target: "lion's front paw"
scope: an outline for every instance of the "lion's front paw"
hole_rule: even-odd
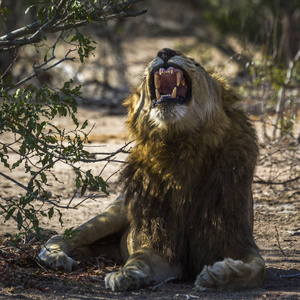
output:
[[[217,290],[228,288],[233,288],[239,285],[243,286],[243,281],[247,282],[250,276],[251,270],[248,265],[239,260],[234,260],[228,258],[220,262],[217,262],[211,266],[205,266],[201,272],[197,277],[195,284],[196,289],[200,291]]]
[[[77,262],[75,261],[63,252],[64,251],[54,250],[48,249],[44,247],[41,251],[39,255],[38,255],[41,260],[48,266],[56,270],[57,269],[61,268],[69,272],[72,270],[73,266],[77,264]]]
[[[134,267],[126,268],[126,267],[117,272],[111,273],[105,276],[105,287],[110,289],[113,291],[123,291],[135,289],[138,289],[140,286],[149,282],[150,268],[147,266],[142,267],[144,268],[140,268],[133,266]]]
[[[247,260],[249,262],[244,262],[240,260],[235,260],[227,258],[222,261],[214,263],[212,266],[205,266],[202,271],[197,277],[195,284],[196,289],[200,291],[229,289],[233,289],[245,287],[256,287],[260,286],[263,280],[265,272],[265,266],[263,260],[259,254],[255,254]]]

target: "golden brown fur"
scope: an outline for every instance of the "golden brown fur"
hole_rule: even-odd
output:
[[[79,249],[84,249],[79,256],[91,255],[88,251],[96,240],[123,234],[120,247],[112,246],[96,248],[98,252],[111,253],[114,248],[114,257],[122,257],[127,262],[121,271],[106,276],[106,287],[116,291],[139,287],[152,281],[166,279],[169,275],[181,278],[196,279],[195,286],[199,290],[249,287],[260,285],[264,276],[264,264],[252,237],[253,209],[251,186],[258,150],[254,129],[245,115],[237,106],[240,99],[230,86],[222,79],[213,74],[209,74],[195,61],[170,49],[162,49],[147,68],[141,86],[124,102],[128,109],[128,126],[136,142],[122,175],[125,187],[124,196],[110,207],[111,222],[99,221],[100,215],[91,223],[97,229],[90,233],[89,226],[81,226],[85,233],[76,238],[68,249],[63,242],[57,242],[58,238],[48,242],[48,250],[39,256],[50,265],[61,256],[66,269],[73,267],[66,260]],[[162,85],[176,86],[176,80],[169,74],[169,70],[182,74],[180,78],[184,82],[177,86],[177,98],[170,97],[169,87],[163,88]],[[50,257],[51,247],[59,254]],[[158,76],[158,68],[163,68],[163,74]],[[116,228],[108,231],[109,226]],[[89,235],[94,238],[87,241]],[[159,78],[159,83],[153,83]]]

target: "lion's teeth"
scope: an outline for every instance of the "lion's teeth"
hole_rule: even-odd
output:
[[[154,76],[154,82],[155,88],[159,88],[160,86],[160,75],[156,74]]]
[[[177,93],[177,89],[175,86],[172,92],[171,97],[172,98],[176,98]]]
[[[164,73],[164,69],[162,68],[160,68],[159,71],[159,75],[163,75],[161,74]]]
[[[176,72],[176,76],[177,86],[179,86],[181,81],[181,72]]]
[[[160,93],[159,93],[158,89],[155,89],[156,98],[158,101],[161,97]]]
[[[171,69],[169,70],[171,74],[173,74],[174,70],[175,69]]]

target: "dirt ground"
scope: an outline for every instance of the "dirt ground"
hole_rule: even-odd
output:
[[[171,281],[137,291],[121,293],[106,290],[104,284],[104,275],[120,267],[117,263],[101,258],[94,260],[82,261],[72,273],[56,272],[45,268],[38,263],[37,258],[42,242],[35,239],[15,245],[11,242],[12,235],[16,233],[16,225],[14,221],[10,220],[4,223],[4,218],[0,215],[0,221],[2,225],[0,229],[0,299],[155,299],[300,299],[300,215],[299,182],[294,182],[288,186],[255,184],[253,186],[255,218],[254,223],[254,234],[256,242],[266,263],[267,269],[265,280],[261,288],[239,291],[208,293],[202,293],[195,291],[193,283]],[[63,227],[59,224],[57,213],[50,221],[46,218],[42,219],[40,225],[47,230],[50,237],[53,231],[61,232],[72,226],[76,227],[101,212],[112,201],[116,198],[120,191],[120,187],[117,180],[118,170],[122,167],[122,163],[117,162],[106,165],[101,163],[81,167],[92,168],[97,172],[101,172],[104,179],[108,178],[110,197],[100,196],[95,200],[87,200],[75,210],[64,211]],[[87,119],[90,125],[96,124],[90,137],[93,143],[89,151],[110,153],[125,145],[129,140],[124,125],[126,117],[122,115],[110,115],[104,114],[97,108],[88,109],[80,107],[78,115],[80,123]],[[57,165],[55,171],[64,184],[59,186],[50,182],[49,191],[53,193],[61,193],[66,204],[72,195],[74,188],[74,175],[66,169],[64,165]],[[0,191],[2,198],[19,195],[20,191],[16,185],[1,178],[0,183]],[[141,59],[139,67],[131,70],[132,74],[140,74],[143,67],[155,51],[150,56],[148,52]],[[22,182],[27,182],[22,165],[14,171],[13,177]],[[256,174],[262,177],[271,169],[267,163],[257,166]],[[69,127],[68,120],[58,118],[56,125],[61,128]],[[163,40],[164,45],[168,47],[174,47],[174,42]],[[121,161],[125,159],[126,154],[118,154],[116,160]],[[161,41],[154,41],[148,44],[156,48]],[[73,205],[79,202],[83,199],[75,196]],[[256,122],[255,126],[260,130],[260,124]],[[10,138],[2,134],[1,139]],[[13,161],[15,154],[9,153]],[[0,164],[0,171],[5,171]],[[132,49],[137,47],[133,44]]]

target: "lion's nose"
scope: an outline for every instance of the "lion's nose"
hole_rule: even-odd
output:
[[[165,62],[166,62],[172,57],[178,54],[177,53],[175,50],[173,50],[168,48],[164,48],[162,49],[158,52],[157,56],[162,58],[164,61]]]

